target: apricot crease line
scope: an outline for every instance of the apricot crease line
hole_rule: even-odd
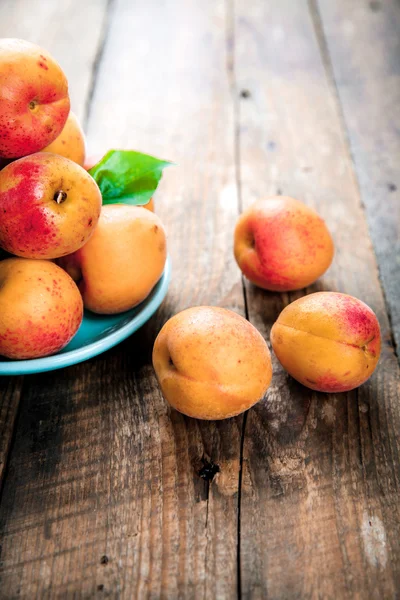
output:
[[[366,342],[360,346],[356,344],[352,344],[347,342],[345,342],[324,336],[319,335],[300,329],[277,322],[277,324],[295,331],[305,333],[314,337],[316,337],[322,339],[326,339],[330,341],[333,341],[337,343],[362,350],[365,352],[363,348],[372,341],[375,337],[375,334],[370,340]]]

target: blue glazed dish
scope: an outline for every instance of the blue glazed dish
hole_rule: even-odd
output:
[[[47,357],[20,361],[4,359],[0,360],[0,375],[20,375],[31,374],[49,371],[76,364],[84,361],[101,353],[118,344],[140,328],[156,311],[165,297],[169,285],[171,268],[169,256],[166,263],[163,275],[150,294],[141,304],[127,312],[115,315],[99,315],[86,311],[81,325],[76,335],[66,347],[58,353]]]

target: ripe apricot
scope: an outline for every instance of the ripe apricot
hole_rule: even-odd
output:
[[[57,138],[49,145],[43,149],[43,152],[49,152],[63,156],[82,166],[84,165],[85,157],[85,136],[83,131],[75,114],[71,111],[63,129]]]
[[[75,251],[89,239],[95,229],[100,213],[102,200],[100,191],[94,179],[79,165],[59,155],[41,152],[13,161],[0,171],[0,246],[12,254],[29,258],[56,258]]]
[[[76,252],[59,260],[59,263],[79,284],[86,308],[100,314],[110,314],[122,312],[134,307],[147,297],[163,273],[167,254],[165,229],[158,216],[139,207],[121,204],[109,204],[102,207],[101,214],[97,228],[89,242]]]
[[[81,323],[83,315],[83,304],[78,288],[71,278],[57,265],[49,261],[18,258],[9,258],[0,262],[0,354],[12,359],[30,359],[52,354],[62,349],[76,333]]]
[[[41,150],[53,141],[61,132],[69,115],[70,105],[67,80],[61,68],[48,52],[36,45],[24,40],[5,38],[0,41],[0,157],[9,158],[18,158]]]
[[[381,341],[379,323],[374,313],[365,303],[349,295],[333,292],[319,292],[300,298],[286,307],[279,316],[271,331],[271,341],[274,352],[285,369],[297,380],[309,388],[324,392],[340,392],[347,391],[359,386],[371,376],[379,360]]]
[[[175,315],[162,328],[155,342],[153,350],[153,365],[164,397],[175,409],[191,417],[211,420],[232,417],[248,409],[263,397],[271,382],[272,370],[270,355],[267,344],[257,329],[245,319],[232,311],[217,307],[200,306],[187,309]]]
[[[234,237],[234,254],[237,262],[245,277],[258,286],[271,291],[288,291],[304,288],[312,283],[325,272],[331,263],[334,252],[333,241],[323,219],[311,208],[299,201],[289,197],[278,196],[256,202],[240,216],[236,225]]]

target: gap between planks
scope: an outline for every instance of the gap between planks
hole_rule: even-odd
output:
[[[235,63],[235,0],[226,0],[226,60],[227,74],[230,86],[233,105],[234,125],[234,160],[235,178],[237,193],[238,207],[238,216],[243,212],[241,176],[240,119],[240,108],[239,93],[236,76]],[[239,451],[238,491],[237,506],[237,600],[241,600],[242,596],[241,559],[241,508],[243,477],[244,446],[248,411],[243,414]],[[247,293],[243,274],[241,272],[241,285],[243,294],[245,318],[250,322],[249,315]]]
[[[95,54],[91,72],[91,78],[88,92],[85,103],[82,124],[84,131],[86,132],[88,123],[90,118],[90,114],[94,95],[98,78],[99,69],[101,64],[110,28],[112,18],[114,11],[116,0],[107,0],[107,4],[101,30],[99,43]]]

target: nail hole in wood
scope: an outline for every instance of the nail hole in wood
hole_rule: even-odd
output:
[[[217,473],[220,472],[220,467],[211,460],[209,460],[203,456],[201,460],[203,466],[198,472],[199,477],[211,483]]]
[[[251,248],[255,248],[255,239],[253,234],[251,232],[248,237],[248,246]]]

